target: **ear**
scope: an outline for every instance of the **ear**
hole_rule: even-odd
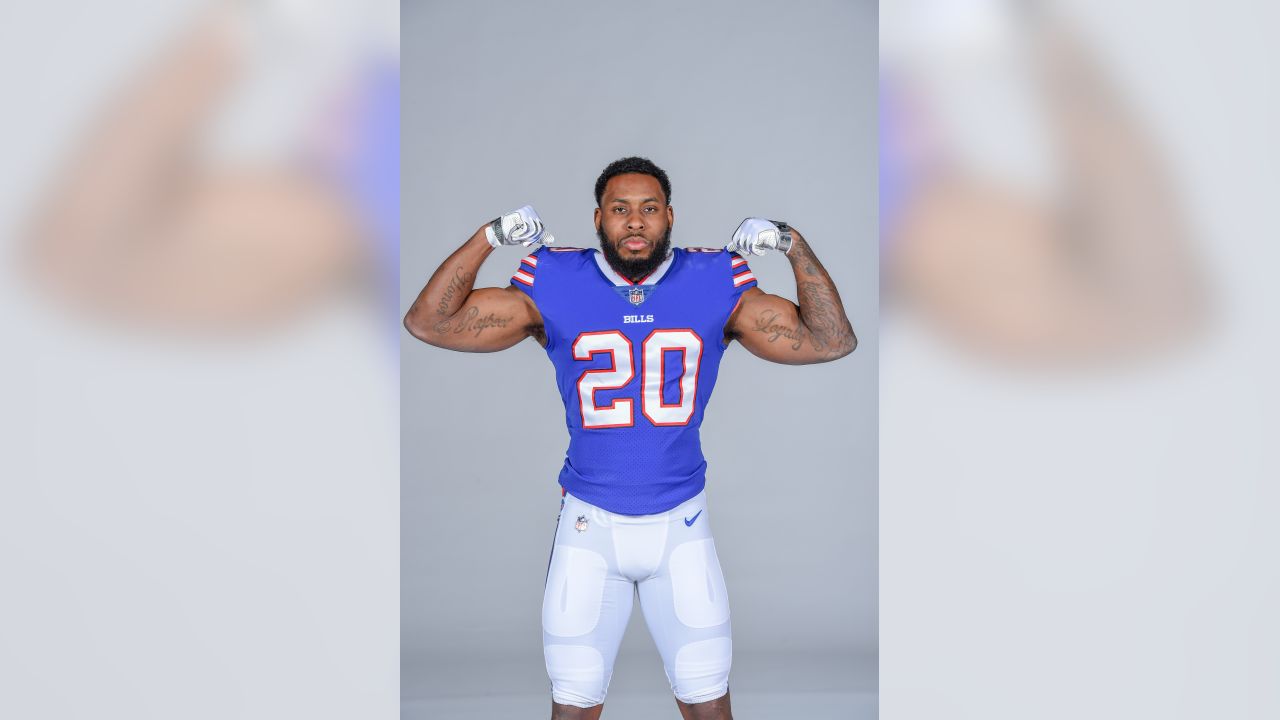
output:
[[[667,208],[668,222],[669,226],[674,226],[674,214],[673,207],[668,204],[666,210]]]
[[[601,210],[598,206],[594,211],[594,223],[598,231],[601,226]]]

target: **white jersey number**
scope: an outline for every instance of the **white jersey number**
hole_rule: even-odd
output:
[[[618,427],[628,427],[633,425],[633,401],[629,399],[615,399],[609,406],[601,407],[595,403],[595,392],[599,390],[612,390],[622,388],[634,378],[633,352],[630,340],[618,331],[607,331],[580,334],[573,344],[573,355],[576,360],[592,360],[596,354],[609,353],[612,367],[584,371],[577,382],[583,424],[584,428],[600,429]]]
[[[693,414],[697,388],[697,378],[702,352],[702,340],[690,330],[656,330],[643,342],[643,368],[642,409],[646,417],[656,426],[686,425]],[[663,397],[666,360],[671,357],[668,352],[679,352],[682,367],[679,379],[679,400],[672,404],[665,403]]]
[[[654,330],[642,344],[642,385],[640,398],[644,415],[654,426],[678,426],[688,424],[693,414],[696,400],[698,375],[702,354],[703,341],[692,329]],[[586,430],[634,426],[633,399],[619,397],[605,407],[597,406],[595,398],[596,391],[620,389],[632,381],[635,375],[633,349],[630,340],[618,331],[581,333],[573,344],[573,355],[576,360],[591,361],[597,353],[610,353],[611,367],[584,371],[577,383],[583,426]],[[679,357],[681,370],[678,380],[679,396],[675,403],[666,403],[663,392],[667,362],[674,357]]]

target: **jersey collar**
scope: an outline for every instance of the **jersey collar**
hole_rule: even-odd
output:
[[[649,275],[644,278],[638,283],[633,282],[617,273],[610,265],[600,250],[594,250],[596,263],[602,274],[616,286],[621,287],[636,285],[656,285],[668,271],[673,263],[676,253],[676,249],[672,248],[666,259]]]

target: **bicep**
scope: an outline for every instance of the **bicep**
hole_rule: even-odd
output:
[[[542,342],[541,318],[531,298],[514,287],[500,288],[481,288],[472,291],[456,313],[436,321],[430,329],[429,337],[423,338],[432,344],[450,349],[468,352],[494,352],[512,347],[526,337],[533,336]]]
[[[738,306],[729,321],[729,337],[739,341],[751,353],[766,360],[787,364],[804,364],[812,362],[822,350],[801,321],[798,307],[787,299],[752,288],[744,293]]]

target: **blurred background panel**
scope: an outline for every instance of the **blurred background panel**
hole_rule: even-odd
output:
[[[0,465],[0,638],[0,716],[31,718],[336,718],[390,716],[396,712],[398,476],[395,268],[398,261],[398,7],[388,2],[156,2],[59,2],[8,8],[0,79],[6,110],[0,188],[0,298],[6,334],[3,378],[5,449]]]
[[[883,279],[881,403],[882,705],[886,718],[1274,717],[1280,707],[1280,627],[1271,609],[1280,597],[1273,516],[1277,508],[1275,267],[1276,97],[1272,79],[1275,6],[1257,2],[1173,6],[1146,2],[1078,3],[968,1],[886,3],[881,14],[881,209]]]

